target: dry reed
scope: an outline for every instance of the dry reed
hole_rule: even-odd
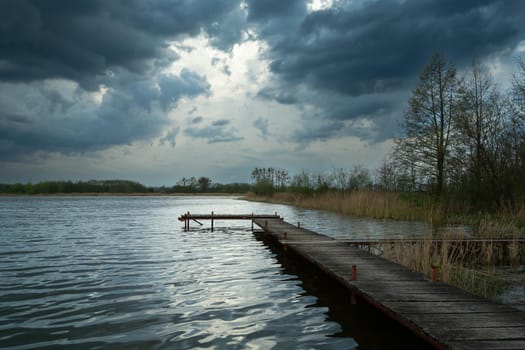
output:
[[[382,244],[373,250],[388,259],[414,270],[425,274],[430,278],[432,271],[432,266],[437,266],[439,270],[439,277],[441,281],[454,285],[487,298],[495,300],[506,284],[506,280],[496,273],[496,266],[503,264],[506,265],[510,264],[516,267],[525,262],[525,248],[515,240],[509,243],[486,242],[480,243],[462,239],[454,235],[445,235],[442,240],[435,241],[430,235],[419,241],[408,240],[392,243]]]
[[[263,201],[293,205],[306,208],[329,211],[351,216],[378,218],[384,218],[398,220],[411,220],[441,222],[441,210],[436,206],[434,207],[432,213],[426,208],[430,206],[427,202],[405,200],[400,194],[394,193],[370,191],[360,191],[350,193],[332,192],[328,192],[311,195],[305,195],[287,192],[276,193],[271,197],[259,197],[249,196],[249,198]]]

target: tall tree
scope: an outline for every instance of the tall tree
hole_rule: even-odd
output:
[[[493,79],[488,69],[475,59],[470,70],[465,76],[459,90],[460,100],[458,118],[456,118],[456,127],[461,141],[458,145],[455,167],[458,173],[462,170],[466,189],[470,196],[471,201],[474,205],[478,205],[499,200],[504,192],[502,174],[503,167],[501,154],[503,152],[501,148],[502,142],[505,137],[505,120],[506,116],[503,112],[505,105],[504,99]]]
[[[409,107],[405,115],[403,124],[405,136],[398,140],[395,150],[395,155],[407,168],[415,169],[418,176],[425,182],[432,185],[432,190],[438,198],[442,192],[447,174],[448,159],[453,129],[453,122],[456,112],[458,83],[454,66],[441,54],[435,54],[428,65],[424,68],[418,83],[409,100]]]
[[[514,166],[516,173],[522,176],[513,176],[518,191],[520,191],[524,201],[525,199],[525,55],[518,61],[518,71],[514,77],[512,92],[513,112],[510,119],[508,129],[511,131],[509,137],[507,138],[508,146],[512,155],[513,168]]]
[[[211,183],[211,180],[207,177],[200,177],[198,180],[199,190],[202,194],[203,193],[207,192]]]

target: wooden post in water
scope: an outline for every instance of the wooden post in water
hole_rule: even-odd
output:
[[[251,217],[252,215],[251,224],[251,229],[253,233],[254,227],[254,223],[253,218],[254,214],[252,211]]]
[[[211,230],[213,233],[214,229],[214,220],[213,215],[214,217],[214,213],[212,210],[211,215]]]

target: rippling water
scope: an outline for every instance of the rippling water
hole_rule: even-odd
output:
[[[276,211],[290,221],[301,221],[310,228],[337,237],[351,237],[359,235],[377,236],[379,222],[355,223],[355,228],[337,216],[296,209],[290,207],[240,201],[232,198],[172,197],[0,197],[0,347],[19,349],[42,348],[66,348],[157,349],[227,348],[231,349],[306,348],[353,349],[358,344],[350,337],[334,337],[341,329],[340,325],[327,319],[327,308],[315,305],[317,298],[305,292],[297,276],[286,273],[274,254],[251,234],[250,224],[245,222],[217,222],[215,233],[194,223],[191,231],[183,232],[181,223],[175,219],[184,212],[249,213],[267,213]],[[404,229],[390,226],[388,235]],[[410,227],[412,231],[423,232],[424,226]]]

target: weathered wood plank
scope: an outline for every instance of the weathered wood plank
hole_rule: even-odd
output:
[[[190,220],[212,220],[210,219],[219,220],[241,220],[264,219],[280,219],[280,216],[276,214],[210,214],[195,214],[188,213],[181,215],[178,219],[179,221]]]
[[[525,326],[520,327],[516,326],[512,327],[487,327],[477,328],[473,327],[469,328],[452,328],[447,324],[443,324],[438,326],[432,325],[427,325],[423,323],[421,325],[424,330],[432,331],[433,335],[437,336],[438,339],[442,339],[448,341],[472,341],[481,340],[485,341],[492,340],[510,340],[523,339],[525,332]]]
[[[515,313],[517,310],[508,306],[492,303],[481,298],[474,302],[470,301],[450,301],[420,302],[407,302],[385,301],[383,304],[389,308],[399,313],[406,314],[450,314],[455,315],[473,313]]]
[[[525,340],[509,340],[487,341],[473,341],[453,341],[449,343],[450,349],[455,350],[521,350],[525,349]]]
[[[457,329],[473,327],[480,328],[516,327],[522,326],[525,321],[525,316],[521,313],[516,312],[514,313],[464,313],[460,315],[460,317],[453,318],[448,314],[414,314],[410,315],[411,320],[417,323],[421,323],[423,322],[428,325],[433,325],[437,327],[441,327],[445,325],[450,328],[457,328]]]

